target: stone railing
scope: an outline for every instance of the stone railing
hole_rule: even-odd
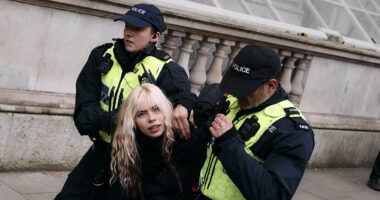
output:
[[[199,91],[205,84],[218,83],[222,80],[222,73],[224,68],[223,63],[228,63],[227,68],[230,64],[235,56],[247,43],[243,42],[228,40],[222,38],[210,37],[204,35],[194,34],[190,32],[183,32],[176,30],[169,29],[166,33],[164,42],[161,45],[165,51],[172,55],[175,50],[179,48],[178,64],[182,66],[189,76],[191,81],[192,91],[199,94]],[[307,73],[310,61],[312,60],[312,55],[286,50],[279,48],[277,50],[283,64],[281,83],[284,88],[290,95],[290,99],[296,104],[300,103],[303,91],[304,82],[307,78]],[[195,45],[197,45],[197,56],[193,65],[190,69],[189,65],[191,56]],[[211,59],[211,63],[207,68],[207,59]],[[181,46],[177,46],[178,40],[182,41]],[[215,49],[212,55],[211,53],[211,49]]]

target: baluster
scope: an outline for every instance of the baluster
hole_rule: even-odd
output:
[[[282,50],[279,54],[285,56],[285,61],[282,68],[281,80],[280,81],[282,86],[285,90],[285,91],[289,93],[291,90],[291,80],[292,72],[295,67],[294,64],[297,59],[293,57],[291,52]]]
[[[210,68],[207,73],[207,79],[206,83],[209,84],[216,83],[220,83],[220,82],[222,78],[222,67],[224,59],[224,58],[228,57],[224,54],[226,54],[226,50],[235,44],[235,42],[233,41],[226,40],[222,40],[220,44],[216,44],[216,50],[214,53],[214,58]]]
[[[296,68],[294,73],[295,73],[292,83],[292,89],[290,93],[290,97],[289,99],[297,106],[299,106],[302,96],[304,89],[304,80],[306,80],[306,71],[310,65],[309,64],[311,61],[312,60],[312,56],[308,55],[303,56],[302,54],[302,58],[299,58]]]
[[[236,42],[236,45],[231,48],[231,52],[229,56],[229,62],[223,73],[224,74],[227,69],[228,71],[228,69],[232,63],[233,61],[233,60],[237,54],[241,49],[247,45],[247,43],[241,42]]]
[[[189,76],[189,61],[190,55],[193,51],[192,48],[196,40],[197,41],[201,41],[203,37],[200,35],[187,33],[185,38],[183,39],[183,43],[181,48],[179,49],[181,50],[178,61],[177,63],[182,67],[183,67],[188,76]]]
[[[164,51],[170,55],[171,56],[173,56],[173,53],[176,48],[177,44],[178,38],[184,37],[186,34],[186,33],[178,31],[168,30],[168,32],[165,36],[165,41],[163,45],[162,46]]]
[[[279,49],[275,52],[277,52],[280,58],[280,62],[283,63],[284,61],[285,55],[282,53],[280,53],[284,51]],[[281,66],[282,68],[282,65]]]
[[[208,54],[209,56],[210,47],[214,42],[215,44],[215,39],[220,40],[216,38],[207,37],[207,38],[202,41],[201,41],[197,59],[193,67],[192,68],[190,73],[191,89],[195,94],[199,94],[199,92],[201,88],[205,84],[206,80],[206,74],[205,70],[207,59]]]

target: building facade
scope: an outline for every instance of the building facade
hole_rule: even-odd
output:
[[[92,48],[122,36],[124,24],[112,20],[129,9],[132,5],[142,2],[154,3],[163,11],[169,29],[161,36],[159,46],[171,55],[188,72],[193,92],[197,93],[204,85],[221,81],[222,74],[238,51],[248,43],[257,43],[269,46],[276,50],[281,58],[282,66],[281,85],[289,92],[291,101],[299,106],[316,132],[316,146],[309,164],[312,167],[355,167],[371,165],[380,147],[380,49],[376,42],[379,36],[376,27],[372,31],[362,27],[354,27],[360,20],[344,25],[340,18],[347,18],[340,9],[352,9],[348,5],[356,1],[330,0],[319,0],[320,5],[308,0],[291,0],[287,1],[265,0],[240,1],[240,10],[222,0],[199,1],[169,0],[142,1],[120,0],[1,0],[0,5],[0,134],[0,170],[19,169],[67,169],[73,167],[91,144],[87,137],[81,137],[75,128],[72,119],[74,105],[75,81]],[[373,14],[372,25],[380,26],[380,18]],[[310,12],[314,14],[301,20],[296,17]],[[337,7],[334,12],[326,2]],[[260,5],[267,5],[267,11],[260,9]],[[373,11],[369,10],[366,14],[372,16]],[[334,23],[328,21],[334,15]],[[259,2],[270,2],[271,4],[260,4]],[[300,12],[294,12],[296,7]]]

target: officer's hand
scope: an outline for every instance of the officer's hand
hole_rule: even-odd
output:
[[[213,137],[217,138],[221,136],[226,132],[232,128],[233,126],[232,122],[228,120],[226,116],[223,114],[217,114],[214,120],[209,128],[209,130]]]
[[[113,132],[115,129],[116,124],[117,112],[116,111],[112,111],[110,112],[103,112],[101,113],[97,123],[100,131],[101,130],[104,131],[110,134],[113,134]]]
[[[191,137],[189,124],[188,119],[188,113],[187,109],[183,106],[179,104],[175,107],[175,108],[173,112],[173,120],[172,122],[174,129],[178,130],[184,139],[188,139]]]

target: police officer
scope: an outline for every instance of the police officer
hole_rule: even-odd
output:
[[[190,92],[190,85],[186,73],[178,64],[174,63],[168,54],[156,48],[156,44],[161,34],[165,29],[164,19],[160,10],[152,4],[139,4],[134,6],[128,12],[115,20],[125,22],[123,39],[117,39],[110,43],[105,44],[93,49],[76,82],[76,98],[74,116],[74,122],[80,134],[89,136],[95,142],[78,164],[68,176],[62,190],[54,199],[91,199],[95,196],[99,197],[99,189],[102,185],[107,184],[107,175],[108,169],[103,166],[109,166],[108,156],[116,116],[119,108],[130,92],[144,82],[154,83],[162,89],[175,106],[173,124],[184,136],[189,134],[188,114],[191,110],[196,96]]]
[[[213,138],[209,144],[207,152],[207,158],[202,168],[200,176],[200,183],[201,199],[230,200],[250,199],[255,200],[290,200],[297,189],[314,147],[314,135],[312,130],[301,113],[288,99],[288,95],[281,86],[278,79],[281,69],[279,57],[273,50],[265,46],[253,45],[248,45],[241,50],[236,57],[220,83],[220,88],[222,92],[229,94],[226,100],[228,107],[227,112],[217,114],[210,126],[209,130]]]

